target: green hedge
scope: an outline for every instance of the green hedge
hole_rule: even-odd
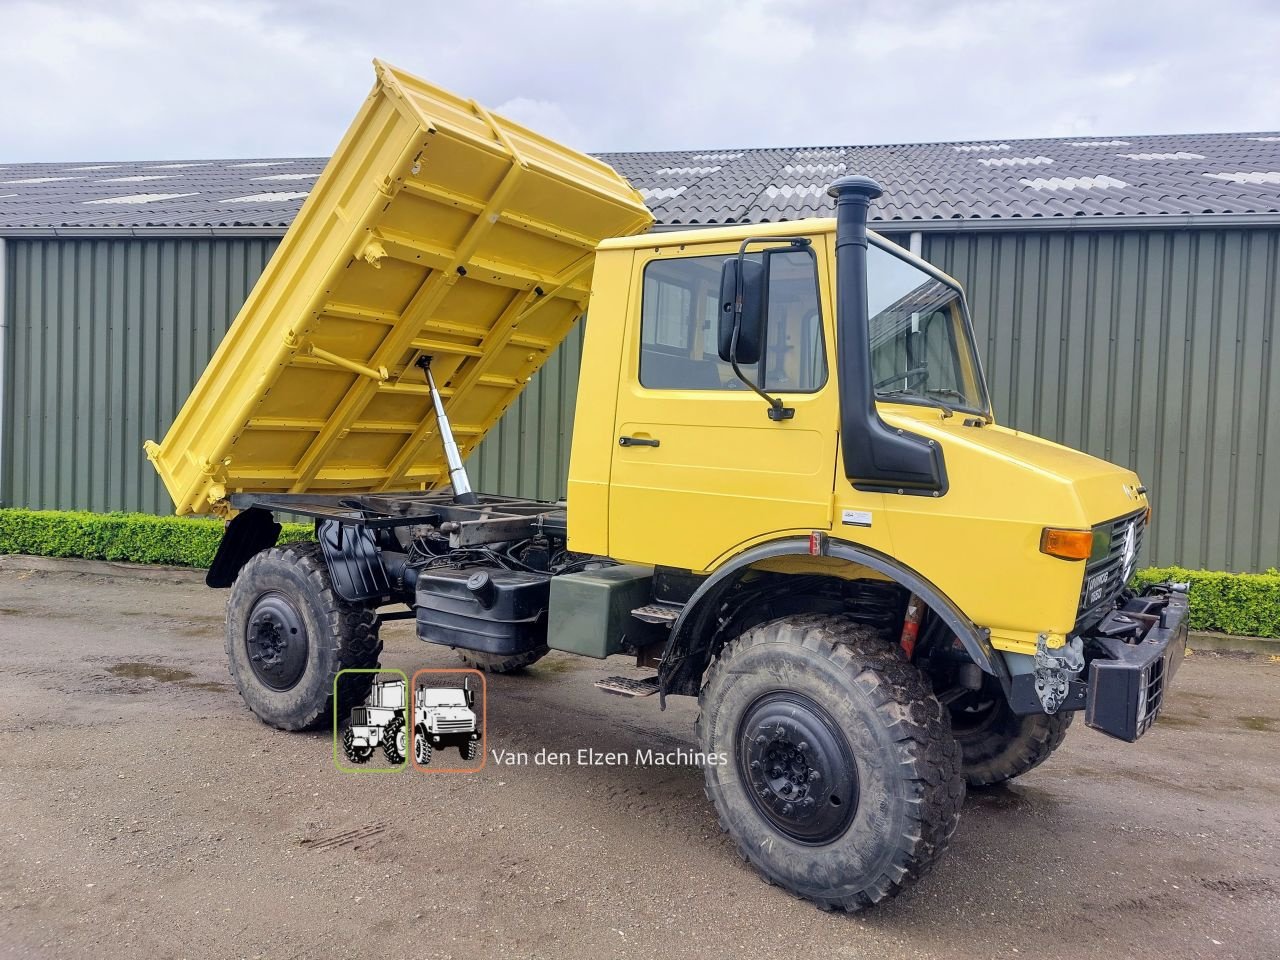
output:
[[[208,567],[221,538],[223,524],[219,520],[116,513],[110,514],[0,509],[0,554],[14,553],[56,557],[71,557],[150,564]],[[1190,581],[1191,628],[1249,636],[1280,638],[1280,571],[1273,569],[1261,574],[1239,574],[1171,568],[1147,568],[1136,573],[1135,582],[1139,587],[1164,580]],[[313,530],[309,524],[285,523],[281,541],[311,538]]]
[[[1169,567],[1143,569],[1136,574],[1134,580],[1139,587],[1162,581],[1189,582],[1190,625],[1193,630],[1213,631],[1244,636],[1280,638],[1280,570],[1273,568],[1259,574],[1216,572]]]
[[[101,514],[86,512],[36,511],[17,509],[0,509],[0,554],[24,554],[54,557],[73,557],[99,560],[198,567],[209,567],[220,541],[224,525],[216,519],[119,513]],[[306,539],[312,536],[311,524],[289,523],[284,525],[280,541]]]

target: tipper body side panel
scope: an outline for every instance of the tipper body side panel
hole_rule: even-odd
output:
[[[146,448],[181,514],[220,510],[233,492],[365,492],[430,489],[448,478],[420,358],[428,356],[461,452],[466,457],[504,412],[586,309],[596,245],[604,238],[643,232],[653,221],[639,194],[609,167],[380,62],[374,88],[163,441]]]

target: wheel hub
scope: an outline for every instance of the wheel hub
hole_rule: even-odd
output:
[[[288,690],[297,684],[305,670],[308,656],[308,638],[304,622],[297,608],[283,595],[274,592],[265,594],[256,602],[249,615],[245,638],[246,652],[255,675],[265,685],[274,690]]]
[[[775,692],[758,699],[743,716],[738,732],[740,774],[757,809],[778,831],[803,844],[820,845],[832,842],[846,830],[858,807],[858,779],[853,755],[846,738],[829,713],[815,701],[794,692]]]

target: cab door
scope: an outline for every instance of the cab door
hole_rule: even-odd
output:
[[[748,255],[765,263],[768,277],[763,345],[759,363],[741,367],[744,374],[795,412],[789,420],[771,420],[766,403],[717,354],[721,266],[738,252],[737,242],[638,251],[616,410],[610,485],[610,553],[622,561],[707,570],[726,554],[756,538],[831,529],[839,401],[832,370],[831,299],[827,271],[817,269],[827,253],[826,237],[817,237],[811,247],[756,249]]]

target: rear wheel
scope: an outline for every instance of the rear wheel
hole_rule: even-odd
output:
[[[981,689],[965,695],[950,704],[952,730],[962,752],[965,779],[970,787],[986,787],[1005,782],[1029,771],[1042,763],[1062,744],[1073,717],[1073,712],[1064,712],[1053,715],[1035,714],[1020,716],[1012,711],[997,679],[987,676]]]
[[[922,674],[874,630],[842,617],[806,613],[755,626],[727,645],[709,671],[700,697],[699,746],[712,759],[704,768],[708,796],[716,806],[722,828],[734,838],[741,856],[768,880],[827,909],[859,910],[893,897],[927,871],[941,857],[958,822],[964,791],[958,746],[951,735],[947,715]]]
[[[295,543],[262,551],[248,561],[237,576],[228,599],[226,646],[230,674],[246,704],[262,721],[285,730],[313,729],[325,725],[332,708],[335,678],[342,669],[377,668],[381,646],[375,609],[343,601],[334,591],[319,543]],[[343,708],[363,702],[372,685],[373,674],[345,674],[337,681]]]
[[[403,719],[396,717],[384,728],[381,740],[381,745],[387,762],[393,765],[398,765],[404,762],[407,751],[407,730]]]
[[[515,654],[497,654],[456,648],[457,655],[468,667],[490,673],[499,674],[515,673],[535,663],[549,652],[548,646],[541,646],[532,650]]]

